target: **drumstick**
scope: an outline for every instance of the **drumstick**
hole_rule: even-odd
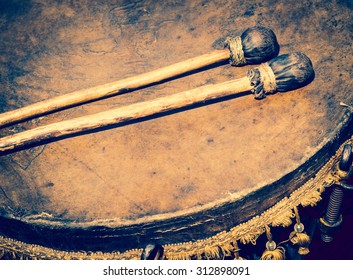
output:
[[[303,86],[309,82],[314,75],[314,73],[310,59],[305,55],[301,53],[294,53],[279,56],[269,61],[258,66],[258,68],[250,69],[245,77],[234,80],[212,85],[208,85],[148,101],[141,102],[110,110],[86,116],[84,116],[39,127],[9,136],[0,139],[0,153],[40,143],[44,140],[52,140],[59,137],[80,133],[86,131],[141,118],[169,111],[205,101],[240,93],[251,91],[254,93],[256,99],[261,99],[265,97],[266,93],[283,92],[295,89]]]
[[[228,49],[218,50],[162,68],[135,76],[98,86],[86,89],[76,91],[36,103],[1,114],[0,115],[0,127],[18,122],[27,119],[43,115],[77,105],[90,102],[99,99],[135,90],[147,86],[208,66],[225,61],[229,59],[231,64],[237,66],[264,62],[278,54],[279,48],[276,37],[272,30],[261,26],[255,26],[244,31],[240,37],[231,38],[227,38],[226,43]]]

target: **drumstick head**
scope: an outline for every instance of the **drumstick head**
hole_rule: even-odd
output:
[[[271,29],[261,26],[255,26],[245,30],[241,35],[242,47],[244,54],[245,59],[247,64],[252,64],[261,63],[270,59],[278,55],[279,49],[279,45],[276,37],[274,33]]]
[[[276,82],[277,91],[282,92],[293,90],[304,86],[311,82],[314,77],[314,71],[311,60],[304,54],[299,52],[295,52],[297,53],[285,54],[277,57],[268,62],[275,76]]]
[[[262,26],[256,26],[247,29],[243,32],[241,36],[231,37],[227,37],[225,43],[225,47],[228,47],[230,54],[230,64],[234,66],[241,66],[247,64],[254,64],[263,62],[268,60],[274,57],[278,54],[279,50],[279,45],[276,36],[272,30]]]
[[[312,64],[309,58],[305,54],[298,52],[294,53],[286,54],[279,56],[248,71],[247,75],[253,88],[252,91],[256,99],[261,99],[267,96],[265,94],[273,93],[277,91],[284,92],[296,89],[305,86],[313,80],[314,76],[314,72]]]

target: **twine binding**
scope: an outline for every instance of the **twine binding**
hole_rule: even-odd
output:
[[[254,95],[255,99],[262,99],[266,97],[266,94],[270,94],[275,92],[277,89],[276,78],[272,69],[269,65],[268,63],[263,63],[258,66],[258,67],[251,69],[249,69],[247,73],[247,78],[248,76],[251,86],[253,87],[252,92]]]
[[[229,49],[230,53],[230,57],[229,61],[232,66],[241,66],[246,64],[246,61],[244,53],[242,47],[242,42],[241,37],[237,36],[235,37],[227,37],[225,41],[225,47],[227,47]]]
[[[266,61],[266,63],[259,64],[257,68],[259,69],[261,77],[261,81],[263,84],[264,91],[268,94],[274,93],[276,90],[277,89],[276,78],[272,69]]]

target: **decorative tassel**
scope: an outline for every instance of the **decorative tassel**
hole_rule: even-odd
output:
[[[266,249],[262,255],[261,258],[261,260],[284,260],[285,258],[285,250],[284,248],[280,246],[276,248],[276,244],[277,243],[273,242],[275,247],[274,248],[276,249],[272,250]],[[273,245],[273,244],[270,245],[266,244],[266,248],[274,246]],[[268,241],[267,243],[269,243]]]
[[[207,246],[203,249],[205,250],[205,255],[206,259],[219,259],[220,257],[220,248],[217,246]]]
[[[310,252],[308,248],[308,245],[309,247],[311,241],[309,236],[304,232],[304,225],[300,222],[300,218],[299,213],[297,207],[294,207],[294,211],[296,216],[296,223],[294,226],[294,231],[290,233],[289,239],[294,244],[292,245],[297,245],[299,246],[298,253],[301,255],[306,255]]]
[[[303,207],[310,206],[312,207],[317,205],[318,202],[322,199],[321,194],[322,193],[318,190],[314,190],[310,195],[308,193],[307,196],[305,198],[304,197],[302,202],[301,200],[301,204]]]
[[[278,248],[276,244],[272,239],[272,237],[269,226],[267,225],[265,225],[266,234],[268,239],[268,241],[266,244],[266,249],[263,253],[261,257],[261,260],[284,260],[285,258],[285,251],[284,247],[279,246]]]
[[[223,260],[227,258],[232,257],[234,254],[234,247],[232,242],[223,242],[218,244],[219,252],[219,258],[217,259],[221,259]]]

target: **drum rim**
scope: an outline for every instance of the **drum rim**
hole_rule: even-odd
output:
[[[250,214],[252,209],[248,209],[248,216],[237,219],[229,219],[230,215],[236,215],[239,207],[255,195],[262,195],[266,198],[267,193],[272,193],[277,190],[277,200],[272,206],[288,196],[307,181],[314,177],[317,172],[333,157],[340,145],[348,139],[350,135],[353,135],[353,114],[349,107],[340,120],[339,125],[331,133],[331,137],[326,137],[321,143],[315,154],[308,160],[304,163],[298,164],[299,166],[279,179],[273,182],[259,188],[238,200],[229,201],[212,208],[197,212],[193,212],[193,215],[181,215],[162,220],[156,220],[143,223],[118,226],[109,226],[91,223],[85,224],[76,223],[68,224],[58,222],[50,223],[33,223],[33,221],[23,218],[7,217],[0,217],[0,224],[4,224],[14,226],[12,231],[1,230],[3,235],[31,243],[38,243],[44,246],[46,241],[38,240],[29,234],[24,234],[25,231],[32,232],[40,231],[50,236],[54,233],[59,236],[64,236],[69,237],[71,233],[76,236],[79,244],[73,244],[63,247],[53,244],[53,248],[67,250],[95,250],[108,252],[113,248],[128,250],[139,247],[140,241],[135,241],[142,239],[141,245],[151,240],[157,240],[165,244],[171,244],[177,242],[184,242],[202,240],[225,230],[228,230],[259,215],[254,212]],[[285,183],[288,184],[303,170],[312,172],[310,176],[297,182],[289,188],[279,193],[278,188]],[[214,218],[208,221],[204,218],[200,220],[200,216],[209,217],[211,213],[215,214],[220,213],[227,222],[220,227],[220,221],[214,221]],[[207,223],[215,222],[218,226],[214,229],[204,233],[202,228],[207,227]],[[187,228],[188,224],[193,226],[194,230],[199,229],[200,234],[196,235],[189,233]],[[133,234],[142,232],[145,236],[132,238],[135,242],[125,238]],[[313,163],[319,161],[324,162],[312,170],[308,167]],[[113,239],[105,244],[98,245],[97,243],[105,243],[106,235]],[[270,207],[264,208],[262,206],[260,213],[266,211]],[[59,225],[64,225],[66,228],[60,228]],[[98,242],[101,238],[105,242]],[[53,243],[63,243],[57,241]],[[92,243],[96,246],[92,248]],[[195,225],[198,220],[199,224]],[[130,244],[128,247],[126,243]]]
[[[233,253],[237,258],[241,259],[237,253],[238,249],[238,241],[244,244],[251,243],[256,244],[257,238],[265,232],[270,226],[275,227],[281,226],[286,227],[290,226],[298,213],[298,210],[293,210],[299,206],[305,207],[310,206],[314,206],[321,200],[321,196],[327,187],[336,183],[340,180],[335,175],[343,149],[346,144],[353,144],[353,134],[337,148],[334,154],[320,169],[315,177],[310,179],[300,187],[268,209],[260,215],[253,218],[244,223],[205,239],[175,244],[166,244],[164,250],[165,254],[164,259],[190,259],[193,257],[202,258],[205,254],[214,258],[219,258],[222,254]],[[63,251],[37,245],[28,244],[9,238],[0,235],[0,249],[11,254],[14,258],[27,259],[106,259],[140,259],[142,249],[131,249],[122,253],[118,251],[107,252]]]

